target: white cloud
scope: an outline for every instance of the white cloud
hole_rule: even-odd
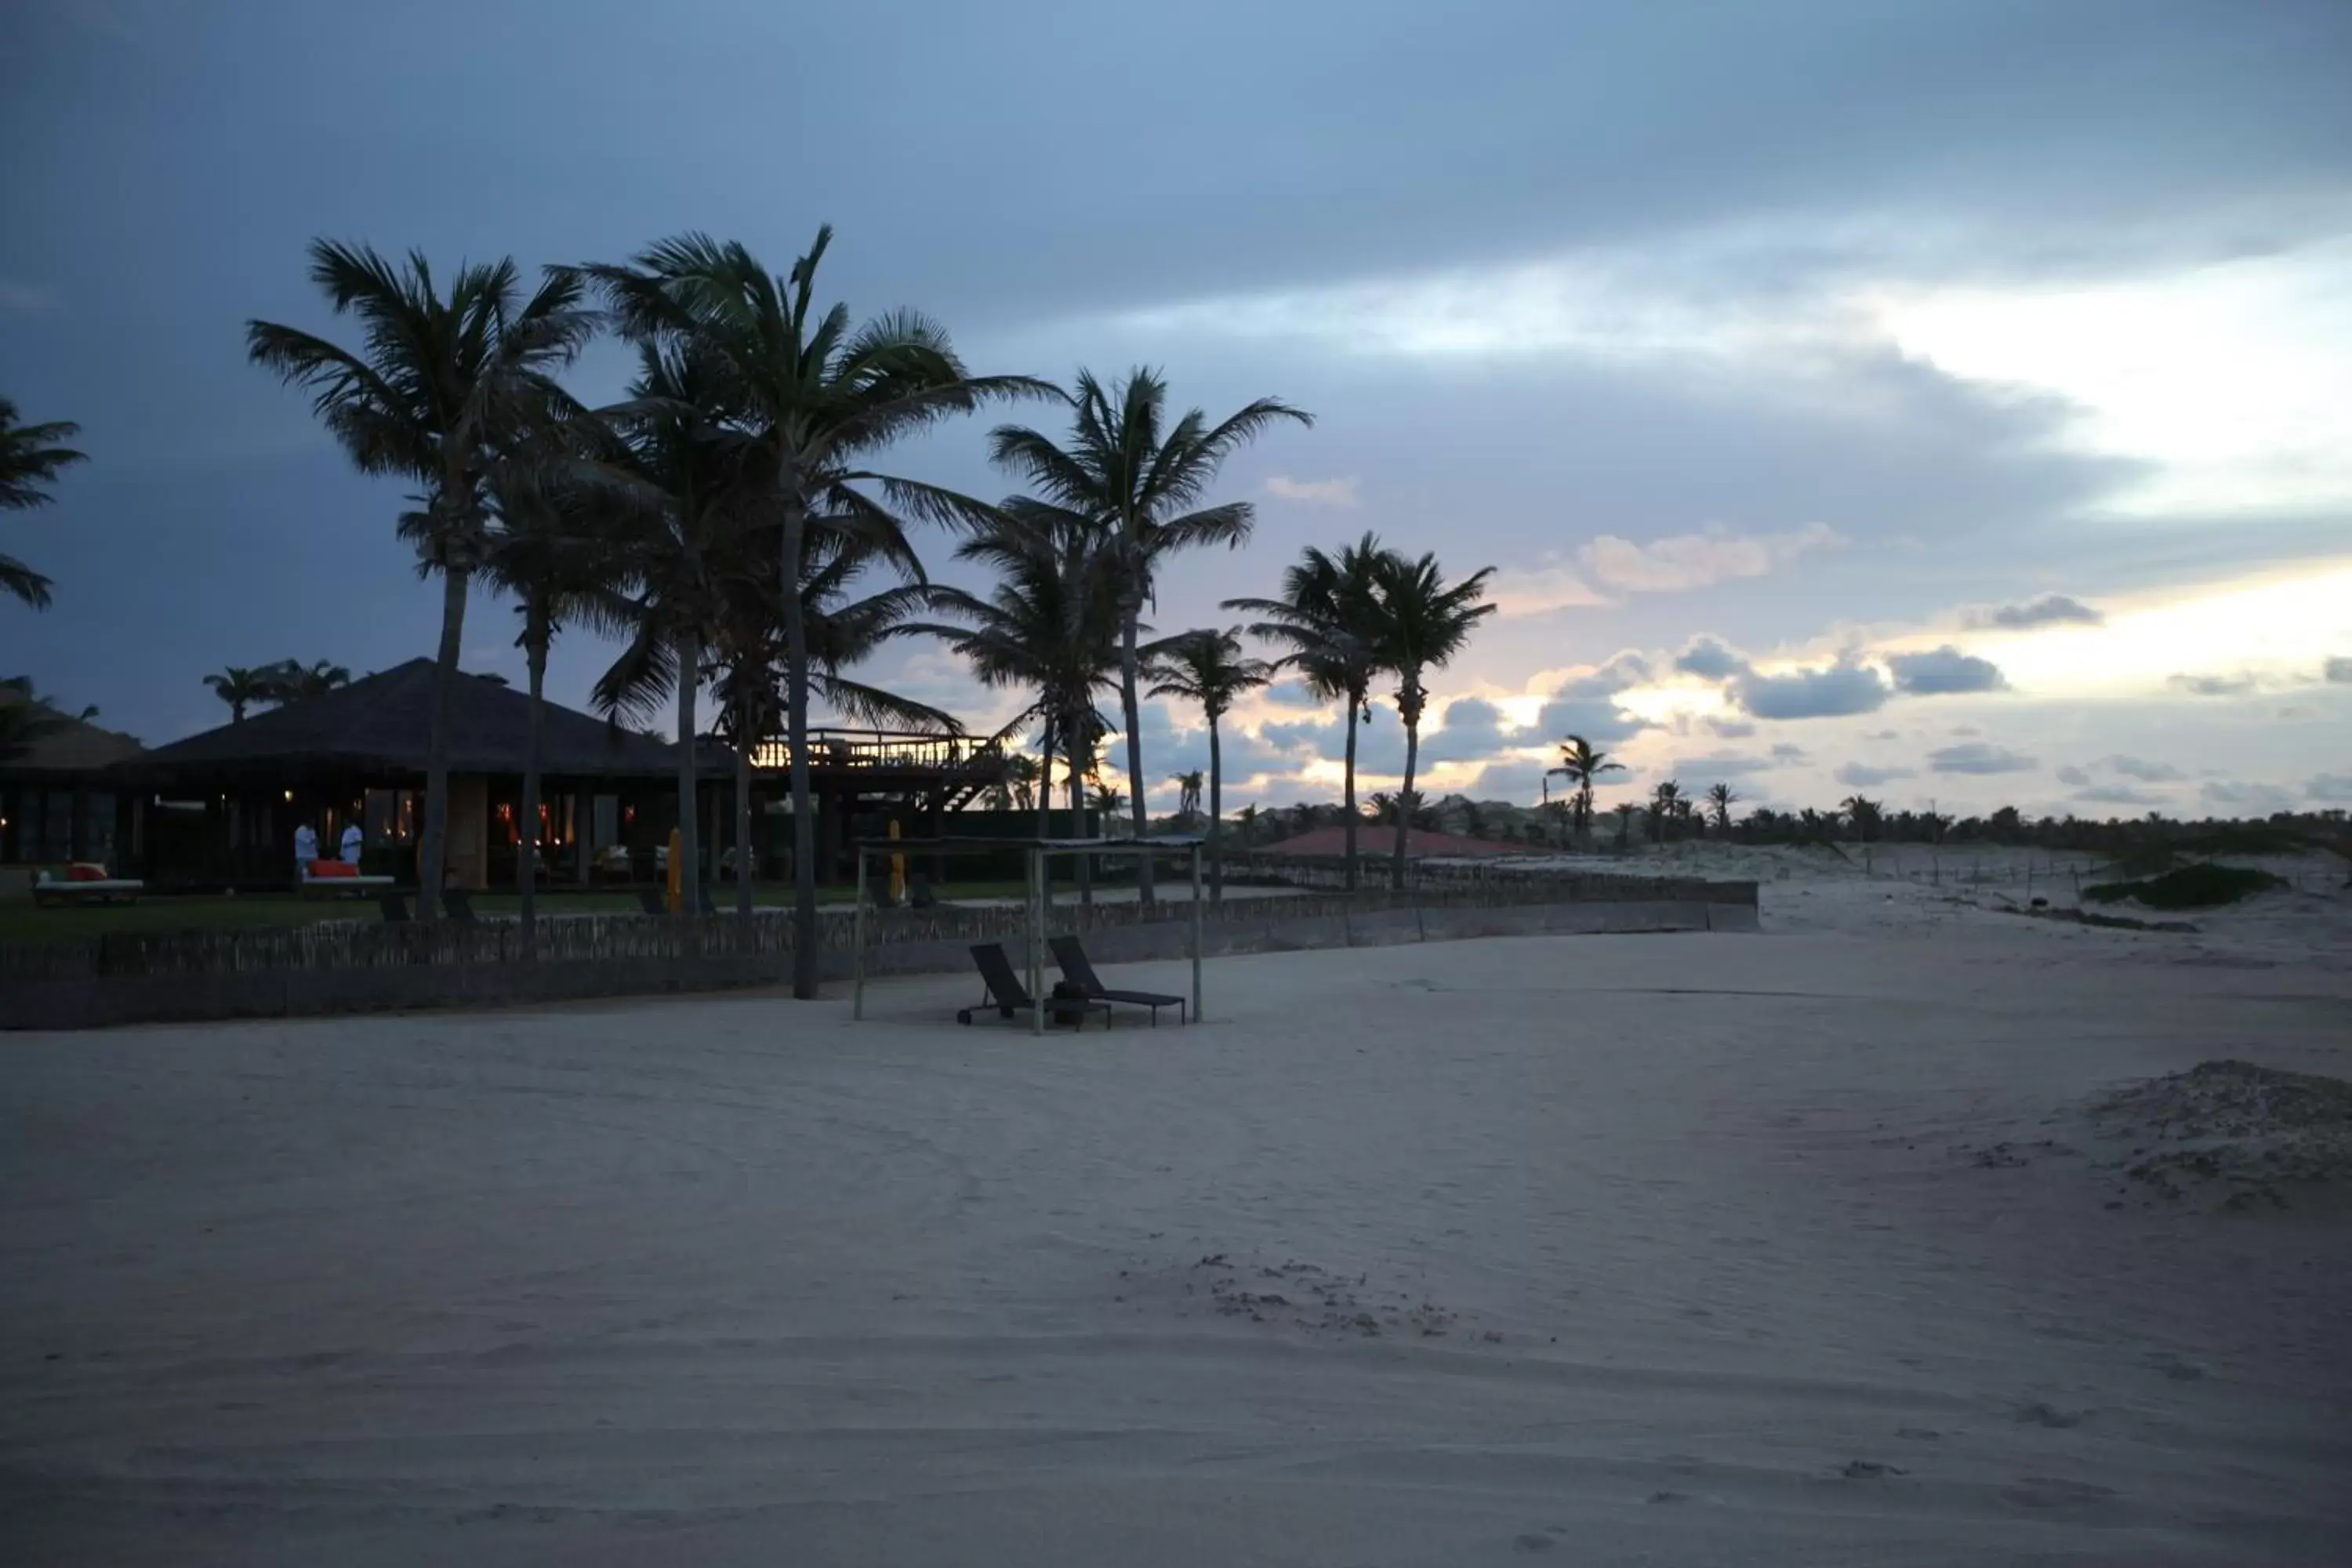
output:
[[[1718,524],[1709,524],[1698,533],[1666,536],[1643,544],[1613,535],[1599,536],[1578,551],[1578,563],[1601,588],[1623,593],[1686,592],[1730,580],[1765,576],[1810,552],[1843,544],[1843,539],[1826,524],[1816,522],[1792,531],[1760,534],[1739,534]]]
[[[1268,493],[1278,498],[1311,505],[1350,508],[1359,504],[1358,479],[1354,475],[1320,479],[1298,479],[1286,475],[1275,475],[1266,479],[1265,487]]]
[[[1832,776],[1839,784],[1856,788],[1874,787],[1893,781],[1915,776],[1915,770],[1901,766],[1882,767],[1858,763],[1849,763],[1838,768]]]

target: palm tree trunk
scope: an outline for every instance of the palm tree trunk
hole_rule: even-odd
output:
[[[780,589],[786,643],[786,724],[789,752],[789,779],[793,823],[794,924],[793,994],[796,999],[814,999],[818,996],[819,949],[814,832],[807,755],[809,672],[805,609],[799,581],[806,529],[806,505],[799,494],[787,494],[784,505]]]
[[[527,961],[535,956],[536,911],[535,900],[544,721],[543,686],[550,633],[544,602],[534,601],[528,605],[525,640],[528,674],[529,707],[527,746],[522,784],[518,860],[519,908],[522,955]]]
[[[1403,721],[1407,737],[1407,753],[1402,784],[1400,795],[1391,868],[1391,887],[1400,892],[1405,887],[1411,812],[1417,764],[1419,702],[1405,706]]]
[[[753,908],[756,858],[751,843],[753,827],[751,758],[759,738],[756,700],[748,691],[740,697],[740,716],[736,727],[735,795],[736,904],[739,921],[749,924]]]
[[[1093,904],[1091,874],[1093,858],[1089,853],[1077,856],[1076,877],[1079,893],[1082,920],[1090,929],[1090,919]],[[1069,768],[1068,795],[1075,822],[1084,824],[1085,783],[1074,766]]]
[[[699,634],[688,630],[676,637],[678,662],[677,727],[679,742],[677,820],[679,841],[677,874],[680,890],[680,914],[687,917],[699,916],[699,882],[696,700],[700,648]]]
[[[1052,783],[1051,771],[1055,750],[1055,726],[1052,715],[1049,711],[1043,719],[1041,740],[1041,771],[1037,788],[1036,809],[1036,836],[1041,838],[1051,837]]]
[[[1139,741],[1139,659],[1138,633],[1140,606],[1139,602],[1122,608],[1122,700],[1130,789],[1130,810],[1136,838],[1139,843],[1148,834],[1148,813]],[[1150,854],[1138,854],[1139,905],[1149,909],[1154,902],[1154,869]]]
[[[445,564],[443,616],[436,661],[427,749],[425,818],[421,832],[417,864],[419,916],[428,920],[439,911],[444,883],[448,808],[448,755],[450,747],[451,705],[462,640],[468,576],[465,568]]]
[[[1347,696],[1343,794],[1344,889],[1350,892],[1357,890],[1359,883],[1357,857],[1359,819],[1356,797],[1356,764],[1358,746],[1358,719],[1361,700],[1360,692],[1350,690]]]
[[[1209,830],[1210,890],[1212,903],[1222,902],[1222,847],[1221,755],[1219,730],[1216,714],[1211,713],[1208,718],[1210,753],[1209,788],[1210,818]]]

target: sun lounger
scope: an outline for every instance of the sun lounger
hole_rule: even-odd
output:
[[[970,949],[986,988],[987,999],[976,1006],[958,1011],[958,1023],[970,1026],[974,1014],[994,1008],[1005,1020],[1031,1014],[1037,1005],[1011,964],[1003,946],[998,943],[973,944]],[[1069,1021],[1075,1027],[1083,1027],[1083,1019],[1088,1013],[1101,1012],[1108,1027],[1110,1009],[1106,1002],[1051,996],[1045,1001],[1047,1013],[1055,1022]]]
[[[30,891],[36,905],[58,905],[123,901],[134,903],[144,888],[142,879],[114,878],[76,880],[54,878],[45,870],[37,876]]]
[[[1050,939],[1049,947],[1065,978],[1077,985],[1088,997],[1101,1002],[1132,1005],[1150,1008],[1154,1027],[1159,1008],[1174,1005],[1180,1011],[1180,1024],[1187,1022],[1187,1000],[1181,995],[1106,988],[1094,970],[1079,938],[1072,934]]]

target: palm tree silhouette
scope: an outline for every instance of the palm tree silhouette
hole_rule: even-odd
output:
[[[69,421],[20,426],[15,402],[0,396],[0,510],[27,510],[50,503],[47,488],[67,467],[87,460],[86,454],[58,445],[79,435],[79,426]],[[51,605],[53,581],[13,557],[0,553],[0,588],[37,611]]]
[[[1397,704],[1407,739],[1405,768],[1401,791],[1402,797],[1415,798],[1419,729],[1428,694],[1422,679],[1426,671],[1447,664],[1465,648],[1478,622],[1496,610],[1483,599],[1484,587],[1494,569],[1483,568],[1453,585],[1445,584],[1433,553],[1412,561],[1394,552],[1382,553],[1374,575],[1379,611],[1377,659],[1398,677]],[[1405,882],[1411,813],[1398,812],[1391,862],[1391,887],[1402,890]]]
[[[248,708],[274,701],[268,670],[239,667],[227,667],[222,671],[203,677],[204,684],[232,709],[232,724],[243,722]]]
[[[1739,799],[1728,783],[1717,782],[1707,793],[1708,809],[1714,825],[1724,837],[1728,837],[1731,826],[1730,807]]]
[[[1358,887],[1357,838],[1360,822],[1355,790],[1358,725],[1370,720],[1366,696],[1381,669],[1381,619],[1377,576],[1384,552],[1376,536],[1368,531],[1356,544],[1342,547],[1335,556],[1310,545],[1283,576],[1279,597],[1226,599],[1223,607],[1264,617],[1249,627],[1255,635],[1289,649],[1273,666],[1297,670],[1311,695],[1345,702],[1346,730],[1341,818],[1345,840],[1344,886],[1351,892]]]
[[[1258,398],[1213,426],[1198,407],[1167,424],[1167,385],[1158,371],[1139,368],[1108,387],[1083,370],[1066,396],[1074,418],[1066,446],[1024,426],[1002,426],[991,437],[993,460],[1018,473],[1041,500],[1090,521],[1102,531],[1110,557],[1120,624],[1120,685],[1130,808],[1137,837],[1148,832],[1148,805],[1139,733],[1142,658],[1139,638],[1141,606],[1153,595],[1156,572],[1163,559],[1182,550],[1214,544],[1236,547],[1248,538],[1255,513],[1246,500],[1201,506],[1227,456],[1281,419],[1311,426],[1313,416],[1276,398]],[[1139,860],[1139,900],[1148,906],[1155,897],[1151,858]]]
[[[1608,759],[1608,754],[1594,749],[1583,736],[1570,733],[1560,745],[1561,763],[1545,773],[1547,797],[1549,778],[1555,774],[1563,775],[1574,788],[1574,830],[1580,835],[1591,826],[1594,784],[1606,773],[1625,771],[1623,765]]]
[[[1237,630],[1195,630],[1154,646],[1150,669],[1153,682],[1150,696],[1181,698],[1200,705],[1209,729],[1210,889],[1213,902],[1222,900],[1222,762],[1220,721],[1234,700],[1249,690],[1264,687],[1271,679],[1272,667],[1264,660],[1244,657]],[[1184,775],[1190,782],[1190,811],[1197,812],[1200,802],[1199,773]]]
[[[420,910],[429,918],[437,909],[444,879],[452,693],[457,671],[468,583],[482,563],[489,510],[487,485],[499,452],[573,406],[551,374],[572,360],[595,330],[577,278],[554,273],[526,299],[513,261],[460,268],[442,296],[424,255],[414,252],[398,268],[369,247],[320,240],[310,246],[310,276],[338,313],[356,317],[366,348],[357,354],[294,327],[249,320],[246,337],[251,361],[314,393],[313,410],[362,473],[403,475],[424,485],[423,563],[444,578],[443,610],[426,760],[425,809],[418,858]]]

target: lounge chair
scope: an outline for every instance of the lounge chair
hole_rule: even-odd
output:
[[[37,873],[30,890],[36,906],[125,901],[135,902],[143,889],[142,879],[109,877],[77,879],[55,878],[45,869]]]
[[[1002,943],[973,944],[970,949],[987,991],[987,999],[976,1006],[959,1010],[957,1016],[959,1023],[969,1026],[975,1014],[993,1007],[1005,1020],[1032,1014],[1037,1005],[1011,964]],[[1108,1028],[1110,1009],[1107,1002],[1055,996],[1045,999],[1046,1011],[1055,1022],[1066,1021],[1082,1029],[1084,1017],[1089,1013],[1101,1012]]]
[[[1077,986],[1089,998],[1107,1003],[1133,1005],[1150,1008],[1155,1028],[1158,1009],[1171,1005],[1179,1009],[1181,1025],[1187,1022],[1188,1001],[1181,995],[1106,988],[1097,974],[1079,938],[1072,934],[1050,939],[1049,947],[1064,976]]]

